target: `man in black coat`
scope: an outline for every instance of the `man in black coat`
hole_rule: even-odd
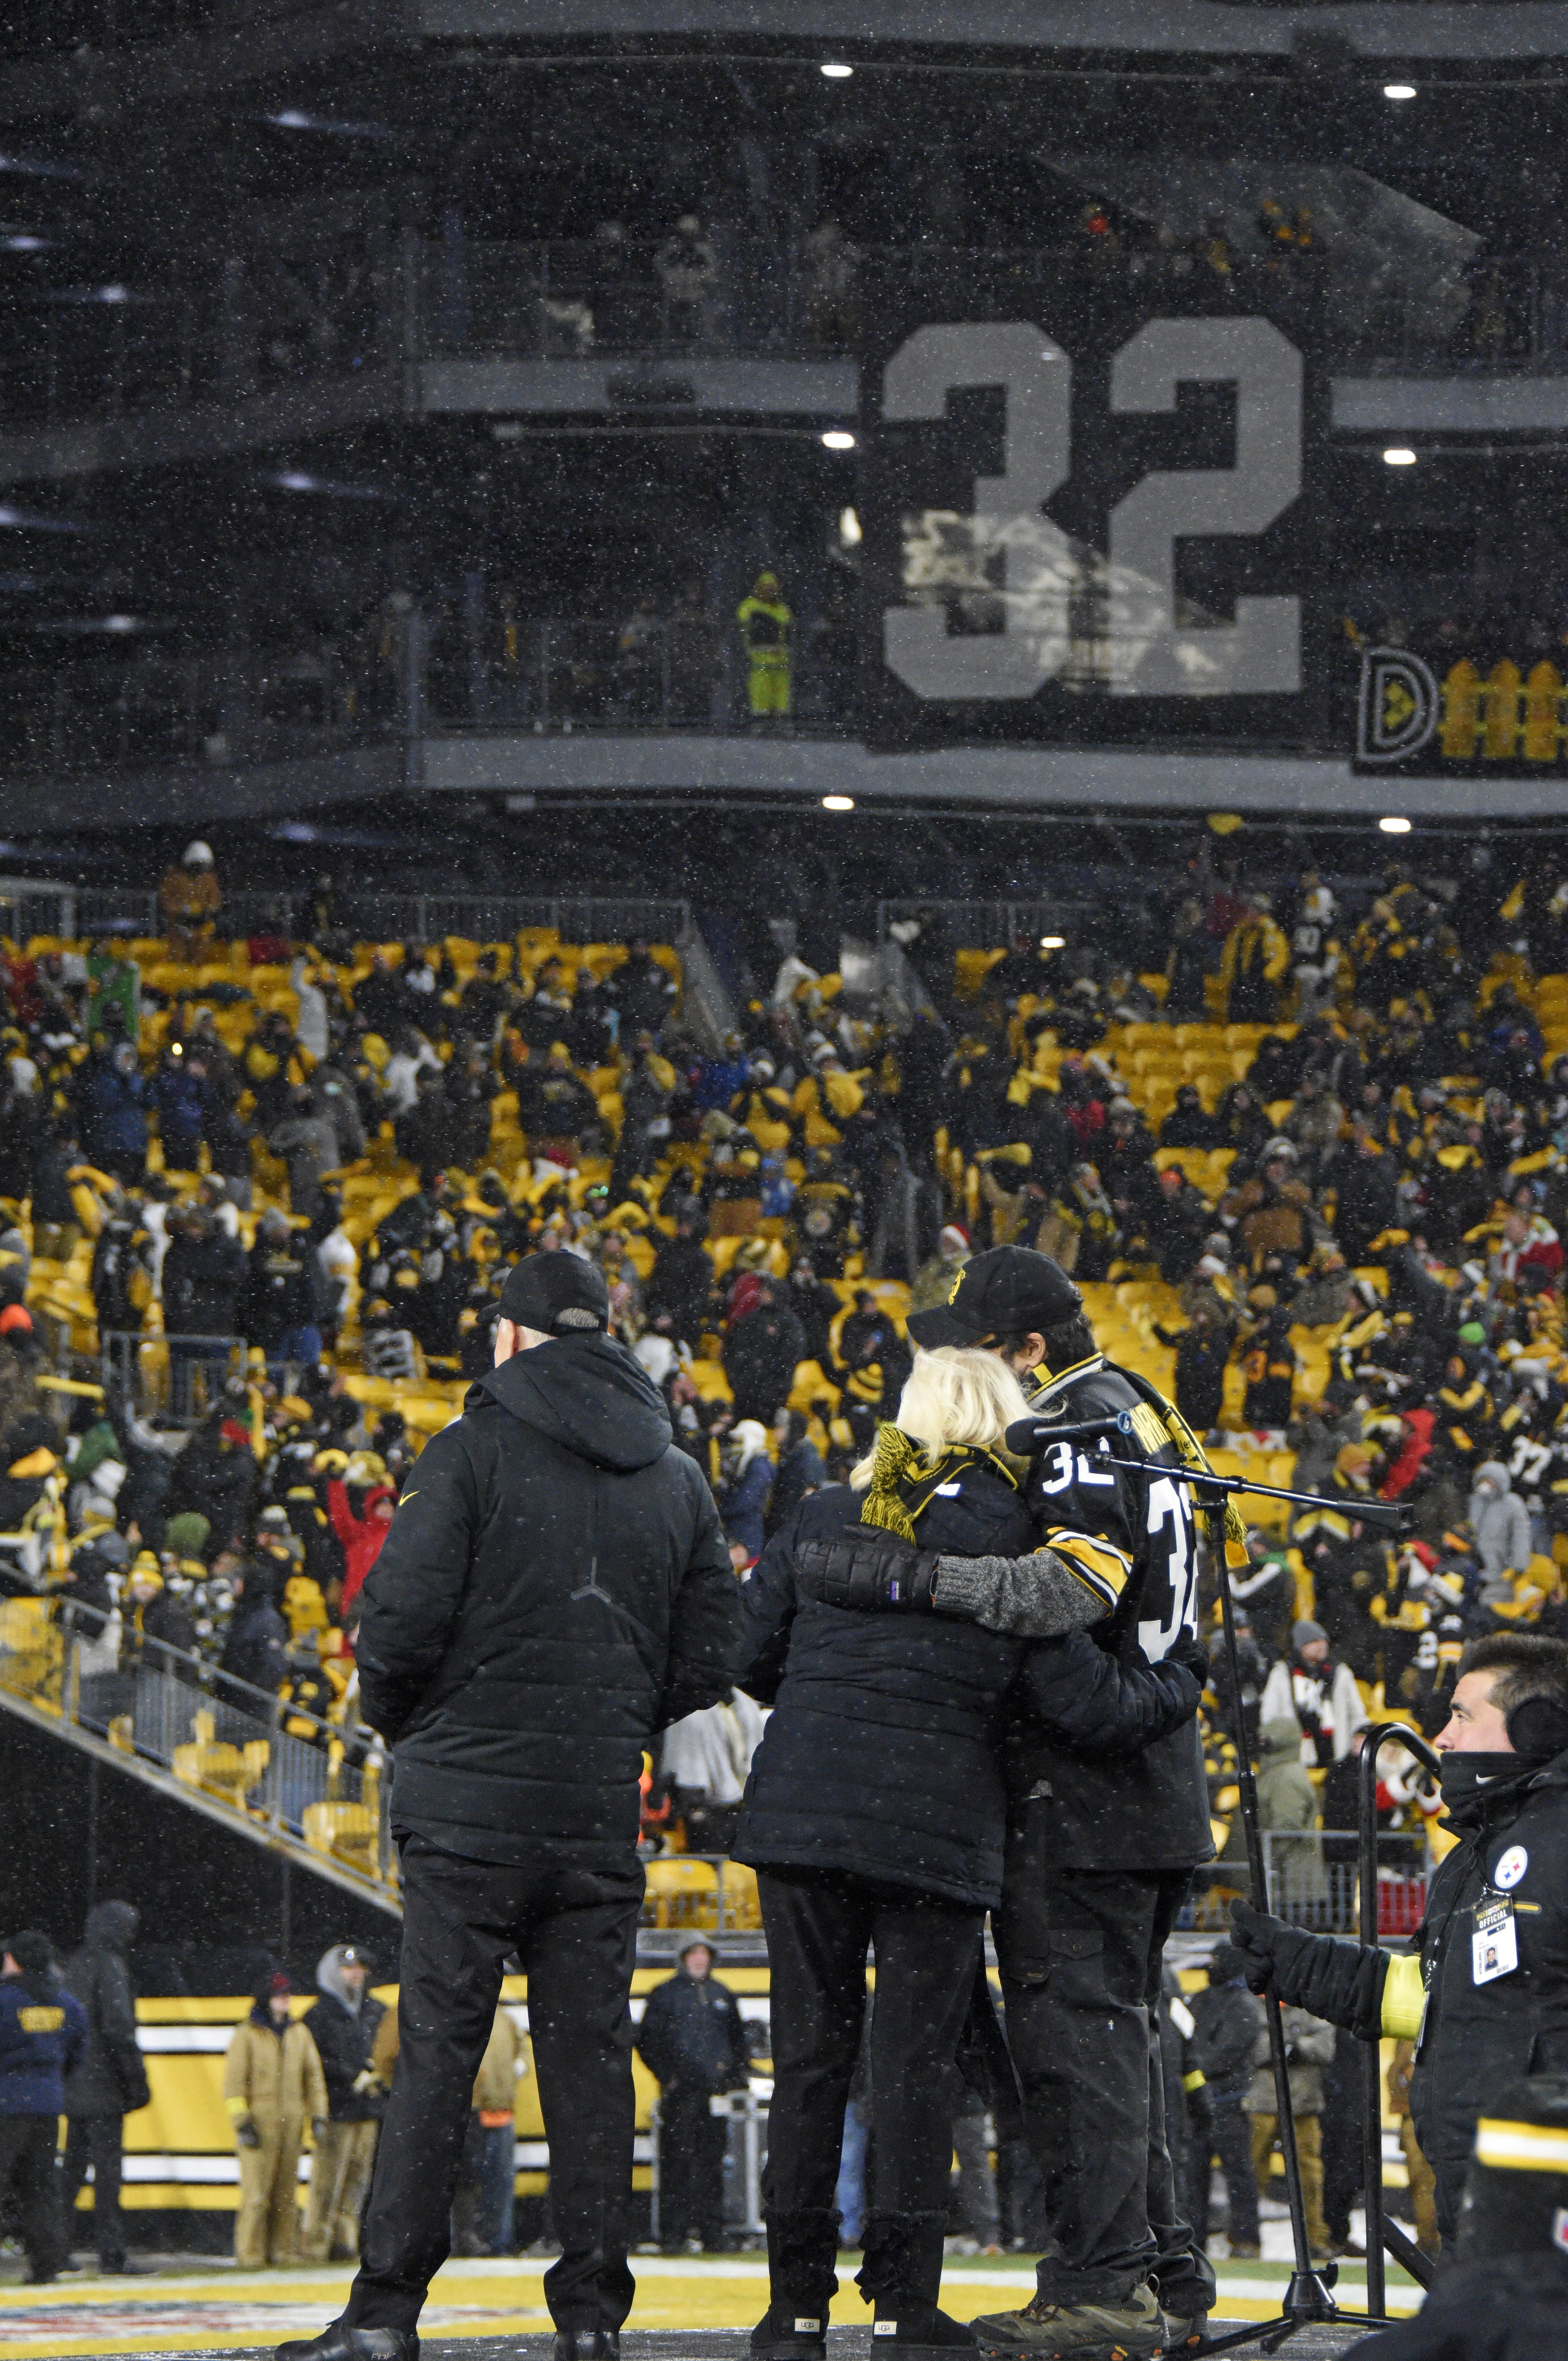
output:
[[[363,1597],[357,1653],[364,1716],[397,1751],[390,1819],[400,1848],[404,1906],[398,2075],[387,2113],[356,2279],[345,2315],[313,2342],[283,2345],[278,2361],[415,2361],[417,2322],[430,2279],[444,2259],[473,2086],[490,2035],[507,1954],[517,1951],[529,1980],[531,2026],[552,2169],[552,2213],[564,2251],[544,2279],[561,2361],[613,2361],[635,2286],[626,2260],[634,2113],[629,1997],[644,1875],[637,1856],[642,1752],[662,1728],[728,1693],[738,1652],[739,1597],[715,1504],[695,1463],[675,1450],[663,1401],[630,1353],[608,1336],[609,1289],[599,1268],[563,1254],[532,1256],[510,1271],[500,1297],[494,1369],[469,1389],[462,1416],[431,1442],[414,1466]]]
[[[708,1307],[713,1290],[714,1267],[701,1241],[700,1217],[678,1216],[674,1235],[658,1246],[646,1290],[650,1310],[665,1309],[673,1314],[675,1334],[695,1350],[709,1317]]]
[[[796,1367],[806,1356],[804,1333],[794,1312],[777,1303],[773,1284],[765,1280],[759,1285],[754,1307],[733,1323],[725,1340],[721,1359],[734,1396],[736,1421],[754,1420],[770,1426],[793,1389]]]
[[[1556,1640],[1511,1631],[1475,1642],[1461,1660],[1450,1720],[1438,1734],[1447,1827],[1461,1838],[1432,1875],[1422,1922],[1406,1955],[1302,1931],[1239,1902],[1231,1910],[1255,1988],[1269,1974],[1279,1998],[1371,2041],[1385,2036],[1420,2040],[1409,2095],[1411,2124],[1434,2176],[1434,2203],[1445,2250],[1452,2253],[1475,2127],[1503,2085],[1523,2074],[1568,2075],[1568,1645]]]
[[[332,1946],[317,1964],[318,1996],[304,2016],[320,2057],[329,2101],[328,2124],[315,2137],[303,2245],[304,2259],[319,2263],[335,2257],[357,2259],[360,2214],[370,2179],[388,2087],[372,2068],[376,2033],[385,2015],[384,2005],[367,1992],[370,1967],[366,1954],[350,1944]]]
[[[63,1968],[62,1983],[82,2005],[88,2029],[84,2050],[65,2078],[64,2096],[68,2132],[63,2165],[62,2196],[68,2226],[89,2165],[93,2179],[93,2231],[100,2271],[106,2275],[141,2275],[155,2268],[127,2257],[120,2202],[123,2117],[148,2104],[151,2092],[137,2038],[134,1993],[126,1961],[139,1923],[137,1911],[128,1903],[112,1900],[95,1905],[88,1914],[82,1944]]]
[[[727,2118],[711,2113],[710,2098],[747,2085],[751,2056],[740,2010],[731,1990],[712,1976],[712,1946],[704,1938],[695,1936],[681,1948],[678,1971],[649,1993],[635,2047],[659,2082],[660,2243],[666,2253],[681,2252],[688,2230],[695,2229],[706,2251],[723,2249],[723,2164],[727,2141]]]
[[[258,1556],[248,1560],[236,1585],[236,1603],[220,1664],[220,1675],[247,1686],[234,1689],[220,1677],[219,1692],[236,1710],[256,1717],[263,1709],[253,1690],[276,1695],[286,1675],[289,1630],[279,1606],[285,1576],[272,1561]]]

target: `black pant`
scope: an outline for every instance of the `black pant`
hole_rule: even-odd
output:
[[[1200,2148],[1204,2151],[1192,2174],[1191,2193],[1194,2239],[1201,2249],[1206,2246],[1210,2232],[1211,2190],[1210,2155],[1218,2156],[1228,2195],[1228,2235],[1233,2249],[1238,2242],[1255,2246],[1259,2240],[1257,2188],[1251,2154],[1250,2118],[1245,2112],[1239,2096],[1212,2100],[1212,2124],[1209,2139],[1195,2143],[1195,2157]]]
[[[1123,2301],[1154,2270],[1176,2272],[1191,2252],[1191,2231],[1179,2217],[1165,2130],[1163,2081],[1157,2019],[1164,1944],[1190,1884],[1190,1872],[1111,1872],[1050,1869],[1037,1840],[1041,1831],[1030,1826],[1011,1840],[997,1939],[1009,2042],[1025,2095],[1025,2135],[1044,2176],[1050,2240],[1038,2266],[1039,2292],[1050,2302]]]
[[[449,2253],[449,2222],[475,2081],[491,2030],[506,1954],[516,1949],[528,1978],[530,2025],[550,2158],[552,2215],[565,2251],[544,2277],[544,2292],[556,2327],[578,2334],[620,2327],[630,2307],[635,2286],[626,2258],[626,2210],[631,2174],[634,2113],[629,1996],[644,1874],[633,1857],[623,1869],[598,1872],[545,1860],[520,1868],[463,1860],[413,1835],[400,1841],[404,1906],[400,1994],[400,2066],[384,2121],[356,2275],[345,2318],[350,2326],[413,2332],[430,2279]]]
[[[872,2133],[876,2158],[874,2204],[865,2235],[869,2269],[879,2224],[893,2219],[934,2226],[939,2257],[951,2153],[949,2072],[973,1992],[983,1920],[981,1910],[922,1896],[916,1889],[871,1883],[848,1872],[762,1871],[759,1889],[770,1960],[773,2086],[762,2197],[776,2263],[775,2225],[806,2217],[827,2225],[827,2282],[830,2292],[835,2197],[845,2109],[861,2045],[868,1944],[875,1952],[877,1981],[871,2039]],[[820,2249],[816,2240],[803,2268],[807,2285],[773,2288],[774,2301],[800,2299],[807,2313],[826,2309]]]
[[[126,2248],[120,2204],[123,2114],[106,2113],[70,2117],[64,2158],[62,2197],[67,2242],[76,2201],[90,2164],[93,2178],[93,2235],[100,2267],[112,2269],[124,2263]]]
[[[16,2201],[31,2279],[52,2279],[66,2256],[60,2204],[60,2179],[57,2159],[58,2117],[52,2114],[0,2115],[0,2213],[12,2195]]]
[[[660,2241],[666,2246],[677,2246],[694,2227],[707,2249],[718,2249],[723,2243],[723,2169],[728,2136],[728,2120],[711,2114],[708,2092],[705,2086],[674,2084],[663,2087],[660,2099]]]

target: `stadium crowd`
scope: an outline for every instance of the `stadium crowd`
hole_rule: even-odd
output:
[[[5,959],[6,1089],[0,1104],[0,1390],[5,1587],[74,1600],[106,1719],[126,1714],[148,1642],[195,1653],[298,1707],[302,1737],[355,1719],[355,1606],[411,1460],[489,1361],[499,1285],[519,1257],[565,1252],[603,1267],[619,1329],[664,1393],[679,1441],[710,1477],[738,1572],[807,1492],[842,1475],[893,1411],[910,1366],[905,1313],[942,1300],[978,1246],[1036,1244],[1077,1273],[1112,1350],[1141,1364],[1211,1446],[1335,1502],[1255,1533],[1253,1566],[1234,1578],[1250,1650],[1243,1698],[1210,1692],[1216,1796],[1237,1745],[1304,1759],[1320,1817],[1374,1704],[1436,1729],[1463,1643],[1499,1629],[1562,1630],[1568,1528],[1563,1227],[1568,1155],[1568,1016],[1557,878],[1517,884],[1476,864],[1446,889],[1391,868],[1361,923],[1340,928],[1332,891],[1308,870],[1274,910],[1223,853],[1174,894],[1166,972],[1119,970],[1097,937],[987,948],[948,942],[936,916],[909,922],[871,995],[792,956],[721,1044],[702,1048],[670,948],[564,945],[542,931],[494,945],[356,945],[322,894],[288,939],[223,939],[221,883],[199,842],[163,881],[168,942],[33,945]],[[742,1700],[672,1732],[648,1785],[649,1842],[724,1850],[760,1723]],[[1410,1505],[1410,1537],[1395,1546],[1362,1530],[1356,1504],[1374,1494]]]

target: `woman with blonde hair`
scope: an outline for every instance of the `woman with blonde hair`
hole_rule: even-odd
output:
[[[876,2307],[876,2338],[903,2357],[973,2345],[972,2334],[938,2310],[950,2148],[950,2070],[981,1960],[983,1916],[1000,1899],[1005,1808],[1003,1754],[1010,1724],[1027,1721],[1088,1751],[1135,1751],[1193,1715],[1200,1684],[1182,1663],[1123,1669],[1086,1634],[1105,1606],[1063,1565],[1057,1638],[1025,1639],[945,1616],[976,1558],[1028,1556],[1038,1545],[1004,1431],[1027,1411],[1016,1378],[998,1355],[969,1346],[918,1353],[894,1423],[884,1422],[849,1484],[812,1494],[769,1543],[743,1590],[746,1654],[737,1683],[773,1710],[747,1784],[734,1856],[756,1867],[770,1956],[774,2081],[765,2184],[771,2308],[752,2335],[753,2355],[821,2361],[838,2247],[834,2198],[844,2112],[861,2039],[868,1944],[876,1954],[877,2000],[871,2034],[877,2202],[866,2224],[860,2289]],[[823,1572],[847,1579],[871,1553],[882,1581],[922,1585],[932,1614],[874,1617],[825,1603]]]

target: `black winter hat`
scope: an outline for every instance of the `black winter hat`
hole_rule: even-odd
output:
[[[499,1314],[517,1324],[549,1335],[606,1330],[610,1313],[608,1282],[599,1268],[566,1252],[536,1253],[511,1268],[499,1294]]]
[[[49,1938],[39,1930],[25,1929],[14,1935],[5,1938],[0,1947],[14,1959],[18,1969],[25,1973],[44,1971],[53,1964],[53,1950]]]
[[[947,1305],[909,1315],[906,1327],[911,1337],[923,1348],[975,1345],[995,1336],[1046,1332],[1082,1312],[1082,1299],[1073,1281],[1051,1257],[1031,1249],[1010,1246],[989,1249],[970,1257],[960,1269]]]
[[[1238,1948],[1226,1940],[1216,1945],[1208,1961],[1208,1973],[1211,1986],[1220,1986],[1245,1978],[1247,1969],[1247,1960]]]

